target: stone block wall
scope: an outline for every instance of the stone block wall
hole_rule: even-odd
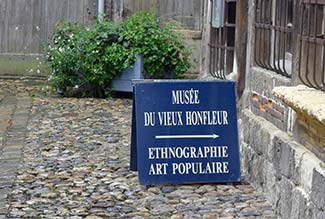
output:
[[[240,131],[241,129],[241,148],[242,168],[243,172],[255,186],[257,188],[266,195],[268,199],[272,202],[277,212],[282,218],[303,219],[311,218],[316,219],[320,219],[325,218],[325,214],[324,210],[325,204],[325,164],[319,159],[309,150],[302,145],[296,142],[293,137],[289,135],[264,118],[255,114],[249,110],[244,110],[241,115]]]
[[[299,111],[295,112],[295,108],[289,107],[287,103],[282,101],[279,94],[272,92],[277,86],[287,87],[291,87],[291,81],[270,71],[257,67],[251,67],[249,73],[250,80],[247,83],[245,93],[246,97],[243,109],[240,113],[240,138],[242,167],[243,173],[255,186],[259,190],[264,193],[274,206],[277,212],[282,218],[303,219],[313,218],[314,219],[320,219],[325,218],[325,205],[324,201],[325,193],[325,164],[322,158],[325,154],[318,150],[319,153],[312,149],[316,142],[320,142],[324,138],[322,124],[316,117],[307,116],[305,112]],[[306,139],[306,135],[308,138],[308,145],[298,139]],[[287,93],[297,93],[294,91],[287,91]]]
[[[280,129],[284,131],[292,130],[291,116],[291,112],[289,108],[284,105],[280,100],[275,98],[272,91],[275,86],[286,86],[290,85],[290,80],[278,75],[271,71],[266,70],[259,67],[252,67],[249,72],[250,74],[250,78],[249,85],[250,89],[248,93],[247,92],[249,104],[251,111],[257,115],[265,118]]]
[[[276,102],[272,99],[260,94],[255,92],[256,91],[252,91],[251,94],[250,103],[252,107],[251,110],[257,115],[266,118],[270,121],[280,129],[285,131],[288,126],[288,109],[287,109],[281,104],[277,102]]]

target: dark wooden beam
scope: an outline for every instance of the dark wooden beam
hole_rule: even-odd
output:
[[[248,16],[248,1],[246,0],[238,0],[237,2],[236,13],[236,28],[235,49],[236,53],[237,69],[237,94],[238,100],[242,95],[245,88],[246,63],[246,48],[247,44]]]
[[[113,17],[113,3],[112,1],[114,0],[106,0],[105,3],[105,12],[106,18],[111,20]]]

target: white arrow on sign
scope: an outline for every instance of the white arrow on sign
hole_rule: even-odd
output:
[[[211,134],[213,135],[163,135],[155,136],[156,139],[174,139],[191,138],[211,138],[215,139],[219,137],[220,137],[220,136],[216,134]]]

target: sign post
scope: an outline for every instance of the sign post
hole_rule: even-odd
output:
[[[134,91],[134,99],[131,156],[131,169],[139,171],[139,180],[141,184],[178,183],[236,182],[240,180],[240,167],[235,88],[235,82],[227,81],[168,81],[148,82],[144,81],[135,84]]]

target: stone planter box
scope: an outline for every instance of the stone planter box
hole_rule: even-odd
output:
[[[137,55],[136,57],[136,61],[133,68],[126,69],[122,74],[121,76],[117,77],[113,80],[112,85],[113,91],[124,92],[133,92],[132,81],[132,80],[137,79],[143,79],[142,71],[143,69],[143,65],[141,56]]]

